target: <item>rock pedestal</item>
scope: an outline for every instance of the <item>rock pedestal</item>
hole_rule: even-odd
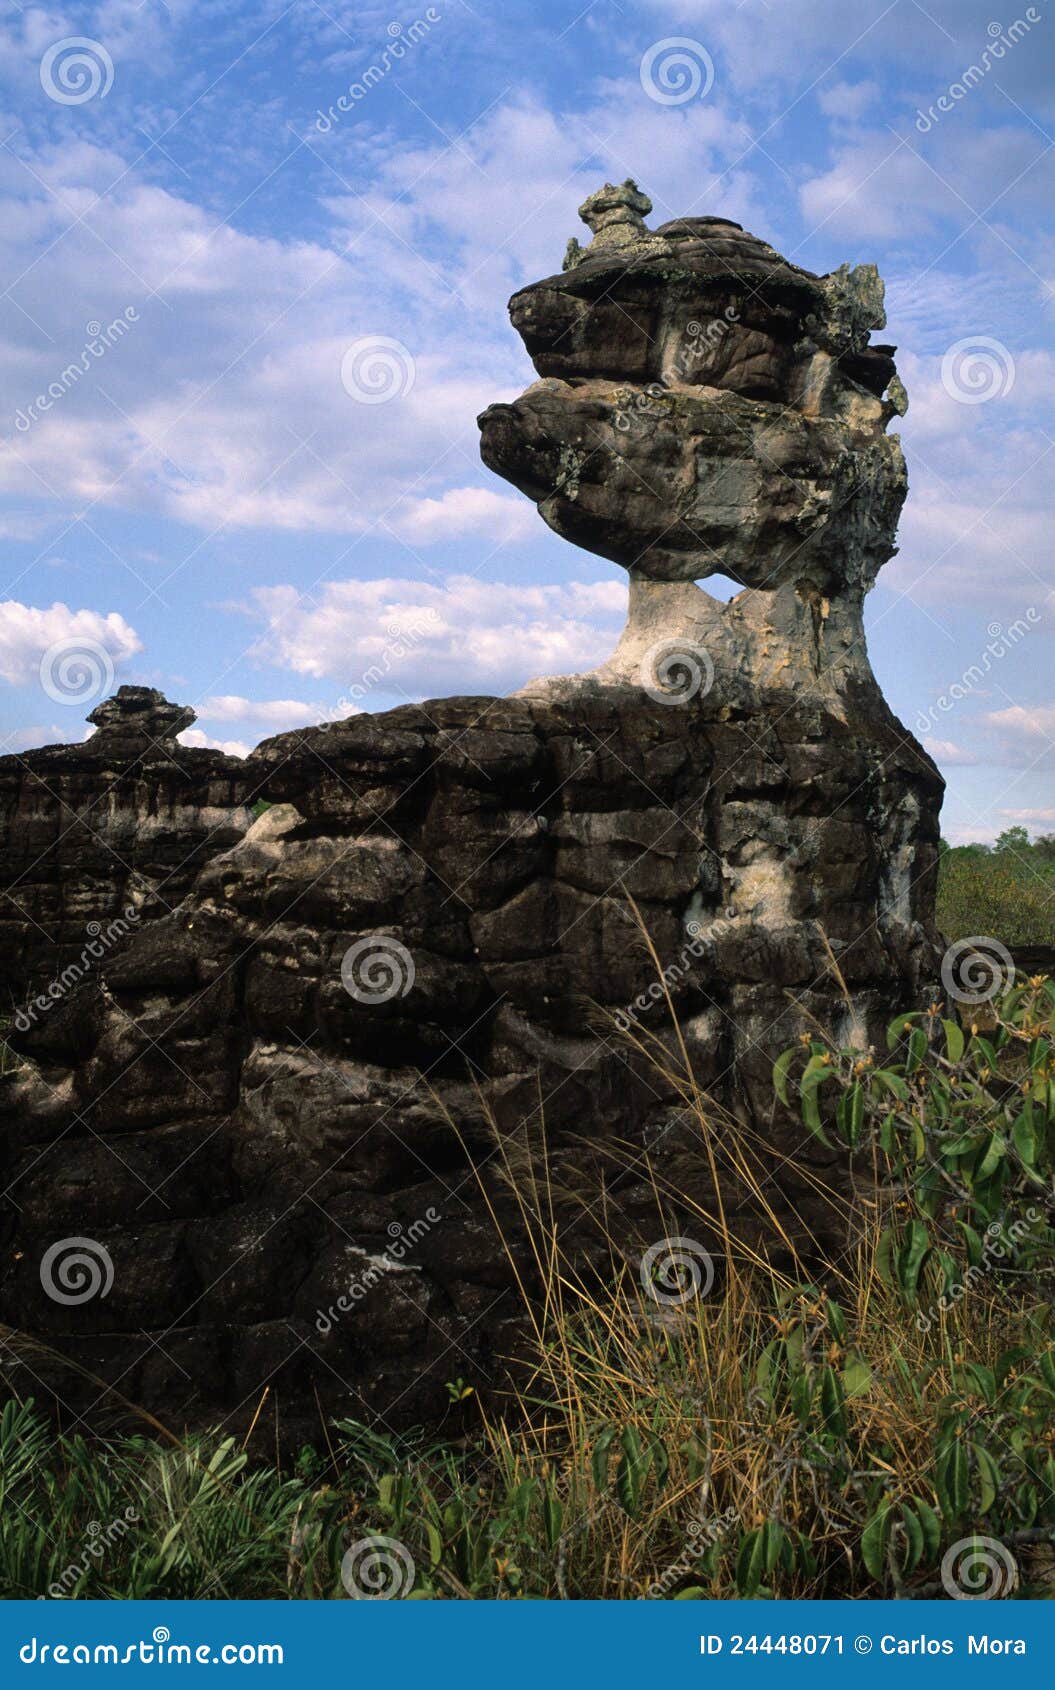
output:
[[[142,922],[175,908],[189,890],[203,861],[234,843],[251,823],[246,804],[254,796],[245,763],[216,751],[181,746],[175,736],[196,719],[192,709],[169,703],[156,689],[125,686],[88,716],[96,731],[82,744],[50,746],[0,758],[0,984],[6,1013],[15,1014],[26,998],[60,977],[99,930],[131,908]]]
[[[745,1246],[792,1264],[843,1246],[839,1165],[773,1104],[771,1059],[817,1021],[841,1038],[876,1039],[895,1009],[916,1002],[935,972],[934,889],[941,779],[883,702],[864,651],[860,602],[891,548],[905,481],[899,446],[884,426],[903,403],[888,348],[867,345],[882,304],[874,271],[810,277],[731,224],[692,218],[649,233],[632,183],[587,201],[596,240],[563,274],[516,294],[510,307],[542,378],[521,398],[482,417],[484,459],[531,495],[552,527],[629,569],[631,617],[617,652],[596,674],[537,682],[515,698],[439,700],[277,737],[247,759],[241,779],[272,808],[207,857],[178,906],[115,947],[88,980],[15,1042],[26,1063],[2,1083],[9,1209],[0,1315],[76,1364],[56,1386],[82,1406],[89,1374],[175,1422],[251,1418],[265,1388],[282,1437],[319,1436],[318,1410],[396,1423],[442,1417],[452,1378],[494,1390],[522,1329],[517,1278],[534,1283],[524,1225],[556,1223],[584,1274],[677,1234],[721,1255],[713,1160],[726,1221]],[[73,1303],[50,1292],[41,1265],[53,1243],[88,1237],[114,1270],[107,1295]],[[715,571],[745,584],[727,605],[696,584]]]

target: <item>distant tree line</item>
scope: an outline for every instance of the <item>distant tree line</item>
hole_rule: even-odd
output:
[[[939,849],[943,853],[953,849],[978,855],[1014,854],[1029,851],[1046,860],[1055,860],[1055,833],[1039,835],[1031,841],[1026,826],[1016,825],[1004,830],[992,844],[981,842],[970,842],[964,845],[952,847],[947,840],[941,839]]]

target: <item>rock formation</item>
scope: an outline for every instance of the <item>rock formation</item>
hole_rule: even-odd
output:
[[[632,182],[591,195],[580,211],[597,233],[569,270],[514,294],[510,312],[541,379],[513,404],[492,406],[481,419],[484,462],[535,500],[544,519],[559,534],[626,567],[631,581],[627,634],[601,678],[642,683],[641,661],[664,642],[705,649],[707,673],[716,670],[723,702],[753,709],[765,688],[839,694],[856,681],[874,693],[862,627],[862,600],[891,553],[907,483],[902,452],[886,425],[906,404],[889,346],[869,346],[870,330],[885,326],[882,284],[871,264],[819,278],[786,262],[769,245],[722,218],[679,219],[650,234],[640,216],[651,205]],[[752,589],[727,607],[693,585],[716,573]]]
[[[819,1189],[839,1173],[773,1105],[770,1062],[814,1018],[844,1037],[876,1038],[893,1010],[918,998],[935,969],[933,906],[940,776],[884,703],[866,659],[860,605],[892,543],[906,482],[899,446],[884,427],[903,402],[889,348],[867,344],[883,316],[873,269],[812,277],[727,221],[692,218],[647,231],[645,196],[627,183],[585,202],[594,244],[570,250],[566,271],[515,295],[510,310],[542,378],[519,399],[481,417],[484,460],[533,497],[552,528],[629,569],[632,609],[620,648],[596,674],[535,683],[513,698],[446,699],[276,737],[242,764],[241,787],[271,804],[244,833],[231,786],[225,837],[174,908],[128,936],[76,990],[13,1041],[25,1063],[2,1082],[9,1210],[0,1316],[82,1368],[57,1387],[90,1416],[103,1379],[173,1421],[251,1417],[267,1385],[282,1435],[318,1434],[318,1409],[400,1422],[442,1415],[456,1376],[487,1391],[519,1332],[519,1295],[494,1214],[530,1284],[524,1222],[549,1203],[585,1270],[679,1232],[717,1250],[710,1157],[719,1165],[726,1218],[751,1247],[785,1253],[838,1239],[839,1211]],[[106,1296],[55,1298],[41,1264],[69,1237],[93,1244]],[[746,587],[725,605],[696,584],[716,571]],[[99,781],[90,744],[57,755]],[[19,1349],[19,1365],[51,1380],[42,1351]]]
[[[175,736],[195,720],[194,711],[172,705],[154,688],[123,686],[88,717],[96,731],[82,744],[52,746],[0,758],[0,856],[4,894],[0,902],[0,985],[3,1010],[11,1013],[32,990],[59,978],[99,931],[131,909],[139,922],[175,909],[189,889],[203,861],[234,843],[250,824],[251,785],[244,762],[213,750],[183,747]]]

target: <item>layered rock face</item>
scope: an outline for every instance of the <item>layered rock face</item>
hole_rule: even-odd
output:
[[[117,946],[88,981],[14,1042],[26,1062],[2,1083],[9,1209],[0,1317],[69,1358],[56,1387],[92,1420],[112,1405],[92,1377],[174,1421],[249,1420],[265,1392],[281,1436],[319,1435],[318,1413],[362,1414],[392,1424],[443,1416],[450,1379],[496,1385],[521,1333],[520,1285],[536,1281],[528,1230],[555,1222],[584,1274],[678,1234],[720,1253],[712,1157],[726,1220],[747,1246],[783,1256],[840,1247],[839,1173],[773,1105],[771,1059],[815,1020],[844,1037],[877,1038],[893,1010],[918,999],[936,968],[933,905],[940,776],[883,702],[863,649],[860,601],[892,546],[905,481],[898,444],[883,431],[896,400],[889,350],[866,345],[882,294],[874,273],[811,278],[732,226],[706,219],[645,231],[641,193],[630,183],[586,202],[596,241],[564,274],[515,296],[511,309],[543,377],[523,398],[482,417],[484,457],[537,499],[547,522],[631,570],[631,620],[617,653],[596,675],[538,682],[511,699],[446,699],[282,736],[257,748],[241,778],[273,806],[203,865],[179,905]],[[70,1237],[93,1244],[106,1296],[56,1298],[47,1252]],[[673,376],[668,353],[683,332],[721,320],[730,325],[699,368]],[[713,570],[747,583],[727,606],[694,584]],[[19,1364],[52,1381],[58,1363],[35,1348]]]
[[[196,719],[192,710],[172,705],[155,689],[125,686],[88,717],[96,731],[84,744],[52,746],[0,759],[0,958],[0,991],[8,1014],[63,973],[115,921],[145,921],[176,907],[190,887],[203,861],[241,837],[251,820],[245,806],[251,792],[243,762],[216,751],[183,747],[175,736]]]

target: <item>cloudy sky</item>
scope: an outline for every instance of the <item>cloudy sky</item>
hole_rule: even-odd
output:
[[[1055,278],[1055,9],[978,0],[569,0],[447,0],[406,10],[333,0],[109,0],[66,7],[0,3],[0,351],[3,399],[0,411],[0,673],[7,749],[80,738],[94,697],[63,656],[82,646],[95,655],[99,681],[151,683],[199,712],[191,740],[244,750],[282,728],[449,691],[509,691],[533,675],[592,666],[613,647],[626,607],[623,571],[557,541],[526,502],[479,464],[476,416],[486,403],[518,393],[532,373],[504,310],[513,289],[557,269],[581,199],[604,180],[634,175],[655,201],[657,221],[685,213],[729,215],[816,271],[874,259],[886,279],[890,328],[912,404],[902,430],[912,483],[900,546],[869,603],[871,659],[895,709],[929,744],[949,781],[945,826],[950,839],[989,838],[1012,821],[1055,832],[1053,285]],[[373,664],[385,675],[362,696],[361,675]],[[683,69],[661,73],[678,38]]]

